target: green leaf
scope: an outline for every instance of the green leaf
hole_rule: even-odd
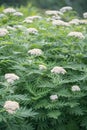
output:
[[[57,119],[61,114],[62,113],[58,110],[54,110],[49,112],[48,112],[47,116],[48,114],[48,117],[55,119]]]
[[[34,117],[39,113],[34,112],[32,109],[20,108],[15,114],[16,117],[26,117],[24,118],[29,117]]]

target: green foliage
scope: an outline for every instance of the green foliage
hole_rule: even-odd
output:
[[[83,24],[66,26],[56,26],[52,25],[52,21],[47,18],[49,18],[45,13],[40,10],[36,9],[30,5],[28,5],[28,8],[21,7],[16,10],[23,12],[24,16],[20,17],[14,16],[11,14],[6,14],[5,17],[0,19],[0,24],[2,28],[7,28],[7,26],[13,27],[17,30],[12,30],[8,29],[9,33],[5,36],[0,38],[0,130],[13,130],[11,129],[18,130],[87,130],[87,28],[87,24]],[[9,100],[19,102],[19,109],[12,114],[7,111],[4,107],[5,102]],[[74,18],[78,18],[76,11],[65,12],[61,17],[61,20],[68,22]],[[13,73],[19,76],[19,80],[15,80],[13,83],[9,83],[5,78],[5,73]],[[81,39],[73,37],[67,37],[68,33],[74,31],[82,32],[86,39]],[[55,74],[50,71],[56,66],[61,66],[66,70],[66,74]],[[28,53],[28,51],[35,48],[40,48],[43,52],[42,56],[30,55]],[[27,23],[23,22],[25,18],[29,16],[33,16],[34,15],[39,15],[43,18],[34,20],[32,23]],[[37,35],[32,34],[28,34],[27,28],[35,28],[39,31]],[[80,91],[72,91],[72,86],[77,84],[80,88]],[[39,65],[46,65],[46,70],[39,69]],[[57,95],[57,99],[53,100],[50,96]],[[22,25],[22,28],[16,28],[17,25]],[[4,7],[1,7],[0,12],[2,13]]]

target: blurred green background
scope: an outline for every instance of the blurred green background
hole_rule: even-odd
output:
[[[5,4],[3,5],[10,6],[14,6],[27,5],[28,3],[32,3],[31,4],[40,8],[49,9],[58,9],[64,6],[68,6],[66,5],[71,6],[80,14],[82,14],[82,13],[87,11],[87,0],[0,0],[0,5]]]

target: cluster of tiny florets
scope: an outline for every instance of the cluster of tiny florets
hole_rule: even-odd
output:
[[[23,16],[23,13],[19,12],[15,12],[14,14],[13,12],[13,16]]]
[[[68,22],[65,22],[61,20],[53,20],[52,24],[58,26],[70,26]]]
[[[76,91],[80,91],[80,87],[76,85],[75,85],[71,87],[71,89],[73,92]]]
[[[42,50],[40,49],[35,48],[28,51],[28,53],[32,55],[39,56],[43,54]]]
[[[9,73],[5,74],[5,79],[6,79],[8,83],[12,83],[16,80],[19,80],[19,76],[15,75],[17,74],[12,73]]]
[[[24,21],[22,22],[29,23],[33,23],[34,20],[38,19],[42,19],[42,17],[37,15],[36,16],[32,16],[26,17]]]
[[[38,30],[35,28],[28,28],[27,31],[29,34],[38,34]]]
[[[51,71],[51,73],[58,74],[65,74],[66,72],[66,71],[63,67],[55,66]]]
[[[71,32],[67,35],[70,37],[75,37],[80,39],[84,39],[85,38],[83,34],[80,32]]]
[[[47,10],[45,13],[48,15],[62,15],[62,13],[60,11],[56,10]]]
[[[7,29],[3,28],[0,28],[0,37],[2,37],[8,34],[9,33]]]
[[[9,100],[5,102],[4,107],[6,111],[10,114],[14,114],[15,113],[18,108],[19,110],[19,103],[15,101],[11,101]]]
[[[87,19],[87,12],[85,12],[84,14],[83,12],[83,17]]]
[[[63,12],[71,11],[73,8],[70,6],[65,6],[67,7],[62,7],[60,10],[60,12],[65,13]]]
[[[55,95],[51,95],[50,98],[53,102],[54,101],[58,99],[58,97],[55,93]]]
[[[7,8],[2,11],[6,14],[9,13],[15,13],[17,11],[13,8]]]

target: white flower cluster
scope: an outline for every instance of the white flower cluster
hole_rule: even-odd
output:
[[[30,16],[26,18],[25,19],[23,22],[28,23],[32,23],[34,21],[32,20],[41,19],[43,17],[36,15],[38,16]]]
[[[15,101],[6,101],[4,105],[4,107],[8,113],[13,114],[14,114],[17,109],[19,109],[19,103]]]
[[[87,24],[87,20],[74,19],[73,19],[68,23],[72,25],[73,25],[86,24]]]
[[[3,28],[0,28],[0,37],[2,37],[8,34],[9,33],[7,29]]]
[[[69,23],[69,24],[74,25],[79,25],[80,21],[79,19],[72,19]]]
[[[5,79],[6,79],[8,83],[12,83],[16,80],[19,80],[19,77],[13,73],[9,73],[5,74]]]
[[[81,32],[71,32],[67,35],[70,37],[75,37],[80,39],[84,39],[85,38]]]
[[[12,13],[15,13],[17,11],[13,8],[7,8],[2,11],[6,14]]]
[[[57,15],[58,16],[52,16],[52,20],[60,20],[61,18],[61,17]]]
[[[79,23],[82,24],[87,24],[87,20],[80,20]]]
[[[13,12],[13,16],[23,16],[23,13],[19,12],[15,12],[14,14]]]
[[[63,12],[71,11],[73,8],[70,6],[65,6],[67,7],[62,7],[60,10],[60,12],[65,13]]]
[[[14,25],[13,27],[16,29],[23,31],[25,31],[27,28],[25,26],[21,25]]]
[[[26,19],[22,22],[27,23],[32,23],[33,21],[29,19]]]
[[[60,20],[62,18],[60,16],[56,15],[52,16],[51,18],[47,18],[48,23],[50,21],[56,20]]]
[[[6,17],[6,15],[2,13],[0,14],[0,18]]]
[[[23,16],[23,13],[19,12],[18,12],[13,8],[7,8],[3,10],[3,13],[8,14],[12,14],[14,16]]]
[[[44,65],[39,65],[39,70],[46,70],[48,68]]]
[[[74,92],[75,91],[80,91],[80,87],[76,85],[72,86],[71,90]]]
[[[9,26],[7,26],[7,29],[10,30],[15,31],[16,29],[16,28]]]
[[[53,20],[52,24],[58,26],[70,26],[68,22],[65,22],[61,20]]]
[[[83,17],[87,19],[87,12],[85,12],[84,14],[83,12]]]
[[[58,96],[56,95],[51,95],[50,98],[53,102],[54,101],[58,99]]]
[[[48,15],[63,15],[60,11],[54,10],[47,10],[45,13]]]
[[[25,19],[33,20],[40,19],[43,17],[37,15],[35,16],[30,16]]]
[[[51,71],[51,73],[58,74],[65,74],[66,72],[66,71],[63,67],[55,66]]]
[[[38,34],[38,30],[34,28],[28,28],[27,31],[29,34]]]
[[[42,50],[40,49],[35,48],[28,51],[28,53],[32,55],[39,56],[43,54]]]

